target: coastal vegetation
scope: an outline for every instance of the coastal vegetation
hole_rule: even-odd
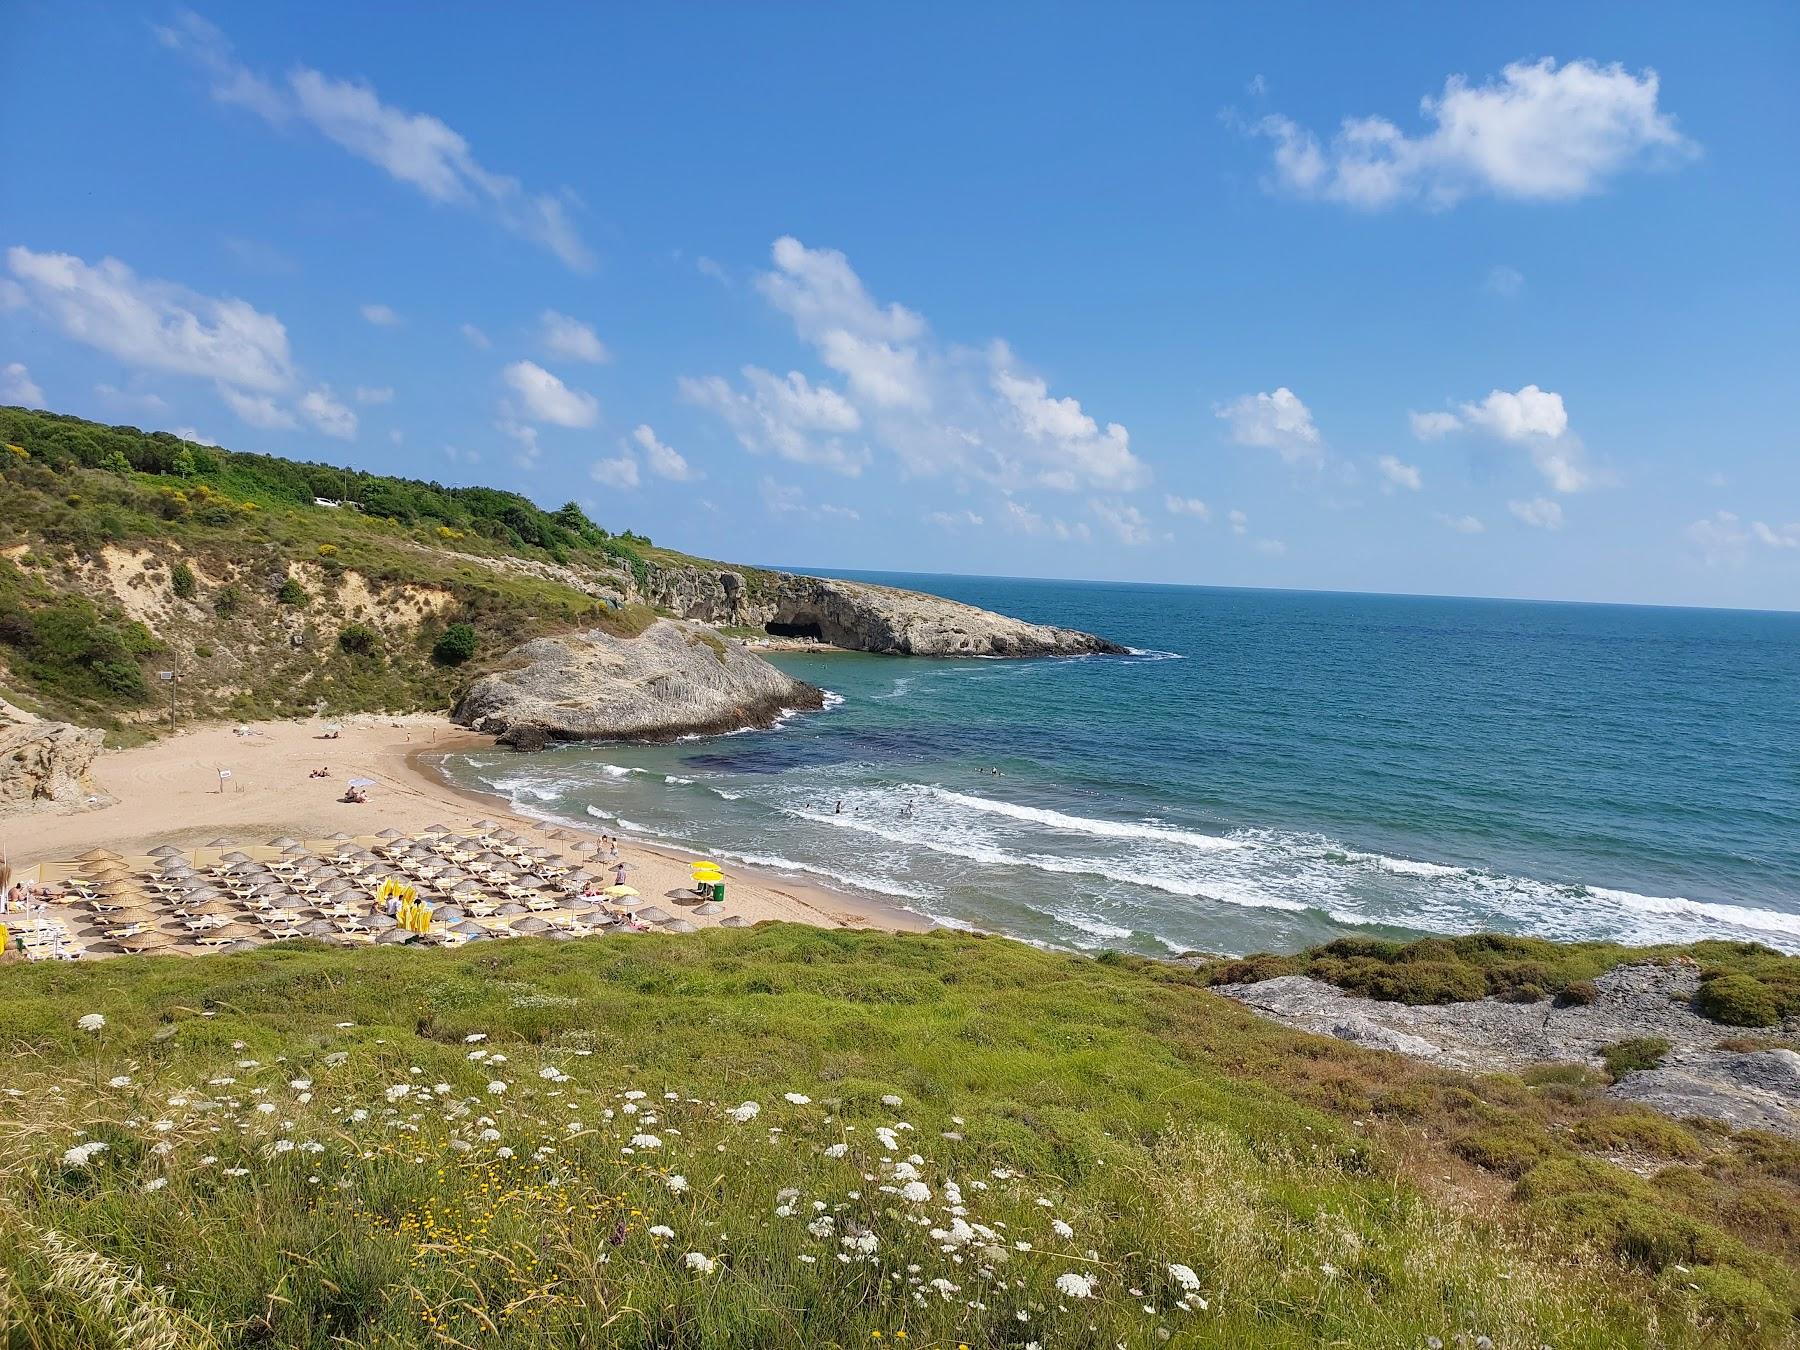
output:
[[[1771,1136],[1680,1124],[1600,1097],[1589,1072],[1473,1078],[1285,1030],[1211,995],[1189,969],[1120,956],[1089,959],[954,932],[898,936],[777,926],[569,946],[530,940],[461,951],[332,950],[296,942],[242,954],[9,969],[0,990],[0,1044],[11,1066],[0,1111],[0,1263],[15,1344],[107,1344],[125,1324],[164,1344],[1077,1345],[1129,1343],[1604,1346],[1784,1344],[1800,1304],[1800,1147]]]
[[[116,745],[154,734],[167,712],[152,677],[157,666],[179,670],[182,713],[239,719],[302,713],[447,709],[472,673],[524,640],[583,626],[642,632],[655,613],[630,602],[630,588],[651,566],[698,564],[627,529],[604,529],[573,502],[549,512],[515,492],[431,483],[200,445],[172,435],[9,406],[0,414],[0,695],[48,716],[104,728]],[[354,624],[377,630],[382,661],[343,659],[369,655]]]
[[[1239,959],[1218,959],[1202,964],[1203,976],[1214,985],[1244,983],[1301,973],[1369,998],[1412,1004],[1438,1004],[1494,997],[1520,1002],[1552,998],[1567,1004],[1591,1002],[1594,978],[1626,962],[1690,960],[1698,965],[1700,985],[1694,1004],[1703,1015],[1729,1026],[1766,1027],[1800,1013],[1800,961],[1755,943],[1712,940],[1690,944],[1637,947],[1608,942],[1557,942],[1536,938],[1487,933],[1452,937],[1432,937],[1410,942],[1346,938],[1294,953],[1259,953]]]

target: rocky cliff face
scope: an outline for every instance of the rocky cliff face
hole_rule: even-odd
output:
[[[920,656],[982,656],[1021,657],[1125,652],[1125,647],[1088,633],[1029,623],[934,596],[858,582],[799,575],[685,567],[651,569],[640,589],[646,602],[695,619],[732,626],[763,629],[771,634],[811,638],[849,650]]]
[[[518,647],[508,656],[508,668],[476,679],[455,709],[456,721],[525,750],[551,741],[607,739],[664,741],[685,734],[721,732],[771,723],[785,711],[822,707],[822,692],[784,674],[745,647],[699,624],[662,619],[636,637],[620,637],[596,630],[537,639]]]
[[[0,700],[0,816],[43,808],[73,810],[82,808],[97,791],[89,776],[92,762],[102,746],[103,732],[36,718]]]

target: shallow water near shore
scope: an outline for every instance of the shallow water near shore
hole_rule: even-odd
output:
[[[1133,646],[1135,655],[1018,662],[889,658],[845,653],[775,655],[777,665],[838,695],[824,712],[794,717],[773,729],[650,747],[568,747],[530,756],[490,750],[449,756],[443,769],[457,784],[500,793],[522,810],[712,851],[718,856],[873,893],[935,918],[1063,946],[1146,951],[1287,949],[1349,933],[1401,936],[1489,929],[1554,937],[1644,941],[1745,938],[1800,952],[1800,615],[857,573],[1040,621],[1088,629]]]

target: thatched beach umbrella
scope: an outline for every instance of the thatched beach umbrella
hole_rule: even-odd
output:
[[[412,940],[414,935],[397,928],[393,928],[378,933],[374,940],[377,944],[390,945],[396,945],[408,943]]]
[[[97,847],[77,856],[79,861],[88,862],[116,861],[120,860],[122,855],[107,849]]]
[[[651,906],[636,910],[636,917],[644,921],[659,924],[666,924],[675,917],[659,907]]]
[[[744,928],[750,926],[748,920],[740,915],[732,915],[721,920],[718,926],[729,928]]]
[[[522,934],[537,934],[547,931],[551,926],[543,919],[535,915],[528,915],[513,921],[510,925],[512,931]]]
[[[676,917],[664,922],[661,926],[664,931],[674,933],[692,933],[698,931],[697,926],[685,918]]]
[[[165,843],[149,850],[149,856],[165,858],[181,856],[185,851],[171,843]]]

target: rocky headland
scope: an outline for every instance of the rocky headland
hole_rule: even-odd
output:
[[[785,712],[821,708],[823,692],[783,673],[744,646],[699,623],[657,618],[636,635],[619,635],[599,628],[536,639],[513,650],[499,669],[477,678],[460,699],[453,716],[458,723],[520,749],[535,749],[552,742],[604,739],[654,741],[768,725]]]
[[[930,657],[1027,657],[1092,654],[1122,654],[1128,649],[1091,633],[1030,623],[936,596],[862,582],[752,569],[658,566],[647,569],[634,588],[643,602],[701,622],[742,629],[759,629],[775,637],[807,639],[845,650]]]

